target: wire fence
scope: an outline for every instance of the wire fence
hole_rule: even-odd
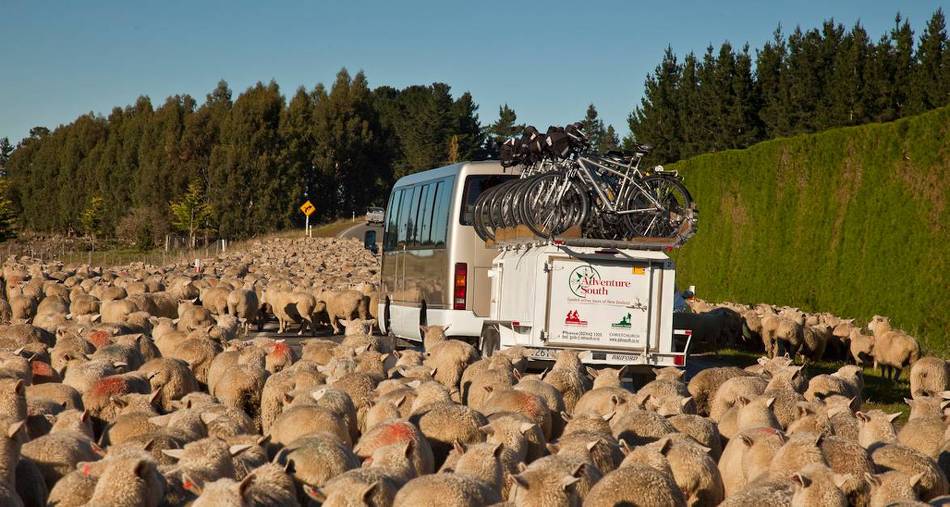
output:
[[[196,259],[207,259],[228,251],[230,247],[228,240],[215,238],[196,238],[194,249],[188,237],[168,235],[163,247],[146,250],[131,248],[102,248],[91,241],[85,244],[64,241],[58,242],[29,242],[25,243],[9,242],[0,246],[0,252],[5,260],[11,257],[36,259],[42,262],[61,262],[65,264],[87,264],[93,266],[117,266],[140,262],[147,265],[164,266],[186,262],[191,263]]]

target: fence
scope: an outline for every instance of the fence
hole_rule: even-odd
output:
[[[167,235],[164,247],[145,251],[125,248],[108,248],[100,249],[92,242],[82,245],[75,243],[60,242],[56,244],[48,242],[28,243],[8,242],[0,247],[4,259],[8,259],[12,256],[27,257],[45,262],[57,261],[67,264],[88,264],[94,266],[116,266],[139,262],[152,265],[162,266],[184,262],[192,263],[196,258],[210,258],[227,251],[230,246],[228,240],[213,238],[196,238],[195,248],[190,248],[189,237]]]

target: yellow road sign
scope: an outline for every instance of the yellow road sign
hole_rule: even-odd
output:
[[[308,217],[312,215],[316,211],[316,207],[308,200],[299,209]]]

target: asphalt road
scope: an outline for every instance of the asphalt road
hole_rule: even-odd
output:
[[[362,221],[358,221],[352,226],[341,232],[336,236],[339,238],[355,238],[361,241],[363,240],[365,232],[369,230],[375,230],[377,237],[377,243],[381,242],[382,238],[383,229],[381,224],[377,224],[369,225]]]

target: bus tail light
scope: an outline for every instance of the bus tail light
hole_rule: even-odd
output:
[[[456,263],[454,273],[453,310],[466,310],[467,277],[467,263]]]

